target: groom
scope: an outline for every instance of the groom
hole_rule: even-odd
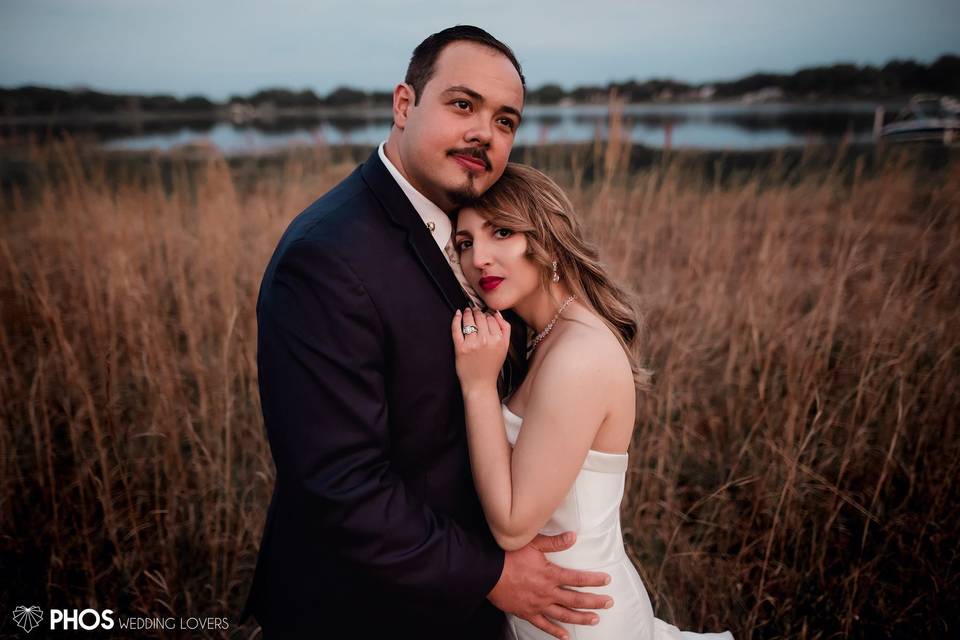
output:
[[[451,225],[447,213],[489,188],[504,171],[521,117],[525,89],[521,69],[511,50],[482,29],[458,25],[430,36],[414,50],[404,82],[393,90],[393,126],[388,140],[346,179],[296,217],[284,234],[265,272],[258,301],[258,366],[262,411],[278,475],[245,614],[252,611],[267,638],[363,638],[396,635],[420,638],[498,638],[506,610],[561,638],[566,634],[550,619],[588,625],[600,610],[610,599],[565,587],[605,585],[606,575],[562,569],[546,561],[544,553],[569,548],[571,539],[541,536],[524,549],[506,553],[497,547],[487,527],[471,478],[462,403],[448,330],[453,312],[470,304],[449,242]]]

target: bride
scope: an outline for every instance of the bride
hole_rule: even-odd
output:
[[[471,309],[456,312],[452,326],[457,368],[464,399],[472,473],[485,516],[499,545],[506,550],[520,549],[540,533],[551,535],[574,530],[578,541],[568,550],[547,555],[558,566],[587,570],[601,570],[611,576],[610,585],[588,590],[612,596],[614,607],[598,612],[598,621],[591,627],[541,620],[542,629],[518,617],[508,616],[508,636],[522,640],[556,637],[622,639],[728,638],[731,634],[692,634],[655,618],[643,583],[624,550],[619,515],[635,415],[637,385],[646,385],[650,376],[637,363],[638,320],[627,294],[608,278],[595,253],[583,240],[571,204],[559,187],[544,174],[526,165],[510,164],[498,182],[474,205],[458,212],[454,241],[464,275],[483,300],[489,313]],[[508,354],[510,327],[499,311],[510,308],[536,333],[528,343],[527,376],[503,405],[497,390],[498,375]]]

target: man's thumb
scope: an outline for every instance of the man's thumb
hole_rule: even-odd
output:
[[[530,544],[543,553],[562,551],[571,547],[576,542],[576,534],[573,532],[566,532],[562,534],[552,536],[548,536],[541,534],[537,535]]]

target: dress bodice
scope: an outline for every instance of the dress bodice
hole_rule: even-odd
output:
[[[590,449],[587,454],[580,471],[569,491],[548,521],[539,531],[545,535],[554,535],[569,531],[577,532],[577,542],[568,550],[556,553],[547,554],[549,559],[556,564],[571,568],[596,568],[619,560],[625,556],[620,526],[619,511],[624,492],[625,474],[628,467],[628,455],[603,452]],[[522,426],[522,419],[503,405],[503,413],[507,438],[511,446],[515,446]]]
[[[628,455],[588,450],[580,471],[564,499],[540,532],[549,536],[571,530],[578,535],[575,544],[565,551],[545,554],[552,563],[568,568],[606,572],[612,579],[608,585],[601,587],[581,587],[572,589],[608,595],[615,601],[612,609],[597,611],[601,622],[594,626],[582,626],[560,623],[572,640],[734,640],[730,633],[702,634],[684,631],[655,617],[647,592],[639,575],[624,550],[619,517],[619,511],[624,492]],[[513,614],[507,614],[507,638],[514,640],[555,640],[552,636]],[[507,438],[511,446],[515,446],[521,430],[523,419],[513,413],[504,405],[502,410]]]

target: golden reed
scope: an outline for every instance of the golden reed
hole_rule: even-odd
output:
[[[716,181],[670,154],[643,170],[628,169],[629,147],[597,145],[527,157],[564,185],[612,274],[637,293],[647,326],[641,362],[655,372],[651,391],[643,395],[623,513],[626,540],[661,616],[688,628],[731,628],[739,638],[914,637],[955,632],[960,573],[955,550],[960,534],[960,161],[926,170],[908,153],[878,152],[869,162],[777,164]],[[125,615],[229,615],[232,629],[210,637],[248,637],[255,627],[235,623],[253,568],[274,474],[259,411],[255,363],[255,299],[263,267],[289,219],[353,168],[322,149],[294,152],[271,166],[229,163],[215,155],[147,162],[137,171],[124,170],[68,142],[28,149],[26,181],[6,189],[0,215],[0,555],[5,603],[111,608]]]

